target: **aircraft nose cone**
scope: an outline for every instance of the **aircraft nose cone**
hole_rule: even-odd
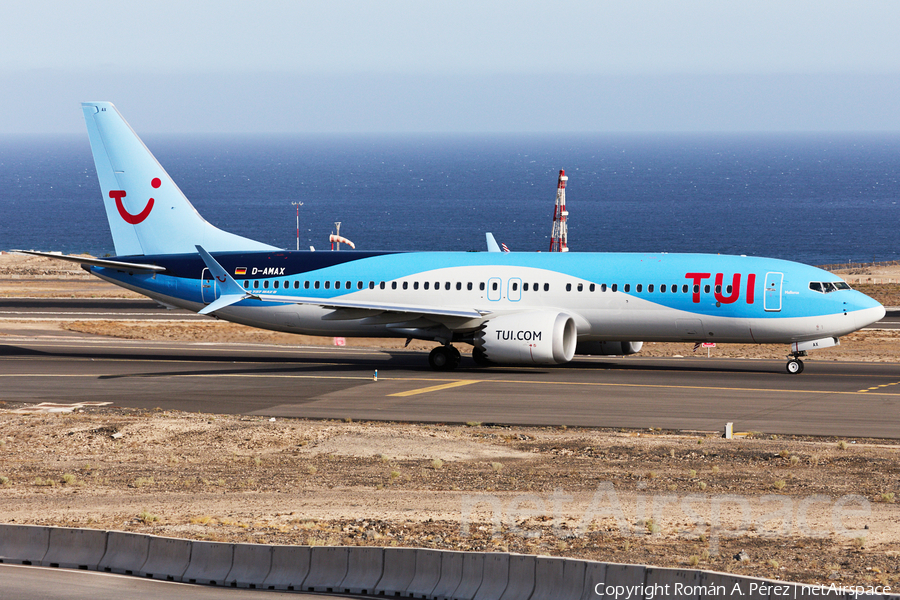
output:
[[[858,328],[863,328],[878,322],[886,316],[886,308],[876,301],[870,299],[873,305],[870,305],[855,312],[856,319]]]

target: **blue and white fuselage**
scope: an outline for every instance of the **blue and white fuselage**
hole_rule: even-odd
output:
[[[810,350],[837,344],[839,337],[880,320],[885,308],[827,271],[789,261],[754,257],[699,254],[434,252],[298,252],[281,250],[219,230],[203,220],[112,105],[96,101],[83,106],[106,209],[118,256],[113,260],[70,257],[101,278],[168,304],[255,327],[313,335],[417,338],[442,342],[429,358],[433,368],[452,369],[460,360],[452,342],[473,344],[476,363],[565,363],[576,354],[629,354],[639,350],[643,341],[792,344],[788,372],[802,371],[798,358]]]

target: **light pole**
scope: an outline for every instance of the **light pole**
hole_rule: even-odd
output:
[[[291,204],[296,207],[296,248],[299,252],[299,207],[303,205],[303,202],[292,202]]]

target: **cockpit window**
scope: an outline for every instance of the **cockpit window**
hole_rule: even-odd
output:
[[[840,290],[848,290],[852,288],[844,281],[839,281],[835,282],[809,282],[809,289],[821,293],[829,293]]]

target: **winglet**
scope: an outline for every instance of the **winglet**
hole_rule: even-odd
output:
[[[222,292],[219,298],[198,312],[200,314],[209,314],[245,299],[252,298],[258,299],[258,297],[247,292],[210,254],[199,245],[196,248],[210,272],[216,279],[221,288]]]
[[[487,252],[501,252],[500,247],[491,232],[486,232]]]

